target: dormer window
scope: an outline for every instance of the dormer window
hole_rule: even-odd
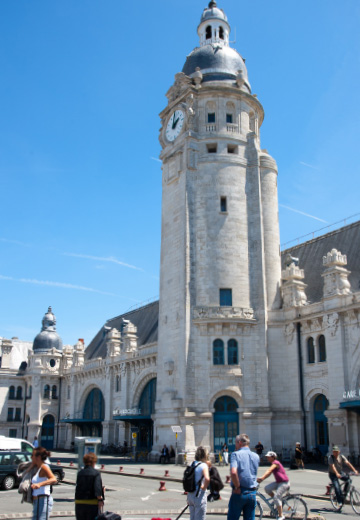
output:
[[[224,40],[224,32],[223,27],[220,26],[219,31],[219,38],[223,40]]]
[[[211,26],[207,26],[206,29],[206,38],[207,40],[212,38],[212,30]]]

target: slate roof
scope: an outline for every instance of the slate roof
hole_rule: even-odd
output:
[[[305,277],[304,281],[308,286],[305,291],[309,302],[312,303],[320,301],[323,295],[323,279],[321,275],[325,270],[322,259],[330,251],[334,248],[347,256],[347,264],[345,268],[352,272],[349,276],[352,291],[356,292],[360,290],[360,221],[354,223],[293,247],[285,250],[281,252],[282,266],[284,270],[286,254],[290,253],[294,257],[299,258],[299,267],[305,271]]]
[[[105,337],[109,329],[115,328],[121,331],[122,325],[122,320],[130,320],[137,328],[138,344],[139,346],[155,342],[157,342],[158,332],[159,300],[152,303],[108,320],[93,339],[86,349],[85,354],[85,359],[87,360],[99,357],[106,358],[106,350]]]

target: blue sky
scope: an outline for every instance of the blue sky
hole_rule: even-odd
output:
[[[0,238],[0,336],[32,340],[39,331],[47,306],[52,305],[64,343],[74,344],[81,337],[88,344],[106,320],[159,295],[159,273],[161,201],[161,175],[158,114],[166,105],[165,94],[193,48],[198,45],[197,27],[205,0],[165,0],[129,2],[122,0],[3,0],[0,4],[0,183],[1,201]],[[356,0],[254,1],[222,0],[217,5],[225,10],[231,26],[233,46],[245,57],[252,89],[265,109],[265,120],[261,129],[261,145],[277,160],[281,243],[285,243],[358,213],[360,180],[358,158],[360,127],[359,89],[360,79],[360,3]]]

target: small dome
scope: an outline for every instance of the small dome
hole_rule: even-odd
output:
[[[52,311],[51,307],[49,307],[47,312],[44,316],[42,323],[42,329],[40,333],[35,337],[33,344],[33,352],[43,352],[48,351],[54,348],[58,350],[62,350],[62,341],[60,337],[56,331],[56,318]]]
[[[200,20],[200,24],[205,21],[212,19],[213,19],[221,20],[227,22],[227,17],[222,9],[217,8],[217,6],[216,1],[211,1],[208,6],[209,7],[205,8],[203,12]]]
[[[231,47],[211,44],[194,49],[188,56],[185,63],[182,72],[191,77],[195,72],[197,67],[199,68],[204,77],[203,81],[231,80],[235,80],[240,70],[242,71],[245,82],[245,85],[249,92],[251,91],[246,67],[244,61],[238,52]]]

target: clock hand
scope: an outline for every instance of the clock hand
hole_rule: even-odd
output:
[[[172,129],[175,129],[176,126],[179,118],[175,120],[175,115],[177,114],[174,112],[172,125]]]

